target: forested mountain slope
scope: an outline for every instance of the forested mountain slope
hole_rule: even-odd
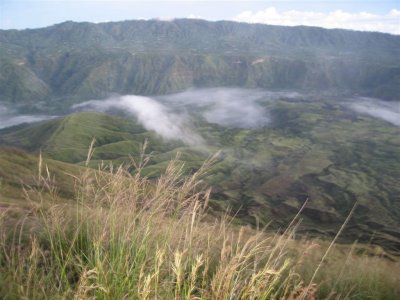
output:
[[[52,102],[51,109],[64,108],[73,103],[89,99],[105,97],[113,93],[124,94],[163,94],[183,90],[190,87],[229,86],[256,87],[275,89],[293,89],[321,91],[342,95],[358,93],[362,95],[397,100],[400,93],[400,37],[388,34],[342,30],[332,30],[310,27],[288,27],[238,23],[225,21],[215,22],[179,19],[171,21],[130,21],[98,24],[67,22],[45,28],[25,30],[0,30],[0,100],[17,104],[29,104],[27,109],[50,107],[40,102]]]

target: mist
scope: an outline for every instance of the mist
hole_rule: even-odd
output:
[[[361,98],[352,99],[353,102],[349,105],[350,108],[359,113],[383,120],[397,126],[400,126],[400,102],[389,102],[376,99],[359,97]]]
[[[129,95],[112,97],[104,100],[93,100],[74,105],[73,110],[90,110],[104,112],[117,109],[129,114],[136,118],[141,125],[148,130],[153,130],[165,139],[178,139],[188,145],[204,146],[204,140],[195,130],[191,121],[194,116],[204,118],[207,122],[230,128],[259,128],[267,126],[271,121],[268,105],[273,100],[285,98],[300,98],[300,94],[293,92],[274,92],[258,89],[226,88],[211,88],[207,89],[193,89],[180,93],[160,96],[148,97]]]
[[[46,120],[50,119],[55,118],[55,116],[39,115],[18,115],[16,111],[12,109],[10,109],[5,106],[0,104],[0,129],[6,128],[25,123],[32,123]]]
[[[92,100],[77,104],[71,107],[75,110],[107,112],[115,110],[119,110],[135,118],[144,128],[155,132],[165,139],[170,140],[180,140],[188,146],[205,146],[205,142],[201,135],[196,132],[193,120],[203,119],[207,122],[228,128],[255,129],[269,126],[272,121],[270,110],[277,99],[289,99],[294,100],[305,99],[309,96],[290,91],[283,91],[275,92],[259,89],[227,88],[208,88],[206,89],[191,89],[180,93],[150,97],[130,95],[112,97],[102,100]],[[350,99],[342,103],[357,113],[380,119],[400,127],[400,102],[388,102],[377,99],[359,97]],[[31,123],[54,118],[54,116],[36,115],[18,115],[17,111],[0,103],[0,129],[24,123]]]
[[[4,115],[8,113],[8,110],[4,105],[0,104],[0,116]]]
[[[285,98],[298,98],[302,96],[295,92],[274,92],[258,89],[228,88],[209,88],[207,89],[193,89],[181,93],[157,97],[162,102],[179,109],[189,111],[194,109],[202,115],[206,121],[226,127],[231,128],[249,128],[253,129],[267,126],[271,121],[271,117],[268,108],[268,104],[273,100]]]
[[[129,95],[126,96],[114,97],[104,100],[93,100],[81,103],[73,106],[73,109],[84,110],[91,110],[105,112],[114,109],[119,109],[137,118],[138,122],[145,128],[148,130],[153,130],[165,139],[175,139],[180,140],[186,144],[191,146],[198,145],[202,145],[204,142],[201,136],[195,133],[191,128],[190,122],[183,117],[172,112],[165,106],[153,99],[148,97]]]

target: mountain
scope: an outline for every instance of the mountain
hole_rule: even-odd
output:
[[[96,24],[67,22],[42,29],[26,30],[0,30],[0,284],[0,298],[80,298],[192,298],[256,297],[271,298],[354,298],[399,299],[400,213],[400,37],[387,34],[303,27],[287,27],[193,20],[156,21],[152,20]]]
[[[294,89],[342,94],[359,94],[398,101],[400,93],[400,37],[388,34],[307,27],[289,27],[239,23],[226,21],[212,22],[197,20],[178,19],[171,21],[129,21],[99,24],[67,22],[40,29],[16,30],[0,30],[0,101],[21,105],[21,110],[46,110],[61,111],[73,103],[95,98],[102,98],[114,93],[151,95],[175,92],[191,87],[232,86],[278,89]]]
[[[41,29],[0,31],[0,117],[5,125],[21,120],[52,119],[30,125],[24,124],[0,130],[0,144],[28,151],[14,158],[19,165],[14,166],[13,150],[0,150],[11,172],[32,174],[19,166],[26,164],[33,168],[31,155],[41,152],[50,160],[78,168],[85,164],[89,144],[95,138],[95,150],[90,167],[102,162],[118,164],[140,158],[141,145],[147,140],[151,157],[143,173],[151,178],[161,174],[170,159],[179,152],[188,172],[196,170],[209,155],[221,150],[221,155],[206,180],[213,187],[212,204],[216,211],[230,207],[243,223],[282,227],[292,218],[306,198],[311,199],[303,213],[305,219],[298,231],[318,235],[333,235],[355,202],[360,203],[344,236],[348,240],[371,241],[393,251],[400,249],[399,230],[400,135],[398,102],[400,93],[400,37],[388,34],[325,29],[310,27],[287,27],[183,19],[170,21],[131,21],[97,24],[68,22]],[[88,105],[87,100],[104,98],[114,94],[157,95],[153,97],[122,96],[98,102],[99,111],[112,113],[74,112]],[[391,102],[349,96],[355,94],[380,97]],[[159,136],[165,128],[173,133],[174,138]],[[0,176],[4,182],[9,182],[10,174],[5,170]],[[294,96],[276,90],[295,90]],[[217,87],[212,89],[196,89],[196,87]],[[190,88],[188,92],[172,94]]]

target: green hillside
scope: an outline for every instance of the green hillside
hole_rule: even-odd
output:
[[[27,201],[25,192],[31,189],[40,188],[41,183],[37,181],[39,169],[39,154],[30,154],[24,151],[14,148],[0,146],[0,207],[6,207],[10,206],[21,207],[25,207],[32,204]],[[69,202],[70,198],[74,191],[74,180],[72,176],[76,176],[84,170],[78,166],[51,159],[45,159],[42,163],[42,173],[46,174],[46,166],[52,170],[52,176],[54,183],[58,190],[60,203]],[[44,193],[45,200],[51,196]]]
[[[93,139],[97,140],[94,145],[96,149],[92,158],[91,165],[95,167],[101,162],[114,162],[121,163],[130,159],[129,157],[138,158],[142,146],[146,140],[148,144],[147,150],[151,155],[150,165],[147,171],[154,170],[155,174],[165,167],[165,163],[175,157],[178,151],[184,161],[194,162],[197,167],[207,158],[206,152],[189,148],[179,141],[166,141],[152,132],[147,131],[134,120],[130,120],[115,116],[111,116],[99,113],[92,113],[83,112],[32,125],[25,124],[0,130],[0,142],[37,153],[41,152],[52,159],[81,165],[85,163],[89,146]]]
[[[44,28],[20,30],[0,30],[0,299],[381,299],[400,299],[400,35],[299,26],[291,27],[189,19],[176,19],[170,21],[146,20],[100,23],[78,23],[70,21]]]
[[[170,22],[152,21],[131,21],[97,24],[67,22],[42,29],[26,30],[0,30],[0,96],[3,101],[22,105],[24,110],[50,110],[61,111],[73,103],[94,98],[104,98],[112,93],[150,95],[170,93],[192,87],[229,86],[254,87],[278,89],[298,89],[330,92],[334,94],[360,94],[394,100],[398,100],[400,81],[400,37],[388,34],[333,30],[309,27],[288,27],[244,24],[224,21],[212,22],[197,20],[175,20]]]
[[[94,136],[96,141],[92,164],[95,168],[100,161],[121,163],[130,161],[129,156],[138,157],[142,143],[148,139],[151,158],[143,174],[153,177],[163,172],[169,160],[179,151],[188,171],[197,169],[208,155],[222,149],[218,162],[209,172],[207,180],[213,188],[212,203],[215,209],[231,208],[244,223],[257,224],[266,224],[272,221],[272,227],[282,226],[290,220],[307,197],[311,200],[304,212],[304,220],[299,230],[312,235],[333,235],[338,225],[343,221],[352,205],[358,200],[359,206],[344,236],[348,239],[380,244],[395,252],[400,244],[398,227],[400,213],[399,200],[400,140],[399,128],[367,117],[356,117],[339,105],[330,105],[331,101],[300,101],[280,100],[273,104],[272,111],[275,118],[272,126],[258,129],[230,129],[198,120],[198,131],[206,138],[207,150],[191,148],[178,141],[165,141],[152,132],[146,131],[133,120],[96,113],[79,113],[33,125],[24,125],[0,131],[0,141],[36,152],[40,149],[50,158],[82,165],[86,159],[87,148]]]
[[[45,160],[50,169],[50,177],[46,171],[36,175],[37,185],[26,189],[27,200],[24,206],[4,204],[3,189],[0,190],[0,299],[126,299],[230,299],[233,294],[235,299],[289,299],[305,295],[304,299],[325,299],[332,297],[347,299],[378,299],[397,300],[400,293],[398,257],[389,254],[380,247],[355,243],[351,247],[314,238],[296,239],[296,217],[290,225],[285,224],[285,233],[267,232],[233,224],[229,217],[210,216],[209,193],[201,180],[208,167],[191,174],[181,174],[179,161],[171,161],[167,172],[154,181],[137,173],[129,174],[129,168],[116,168],[109,172],[97,172],[85,168],[74,174],[74,191],[64,200],[56,189],[64,183],[55,180],[66,165]],[[18,168],[33,161],[29,155],[1,149],[0,156],[2,166],[9,158],[17,163],[5,166],[26,173],[27,168]]]

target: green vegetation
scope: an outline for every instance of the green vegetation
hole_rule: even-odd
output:
[[[0,96],[3,101],[20,104],[25,111],[49,109],[62,112],[73,103],[95,98],[104,98],[113,93],[124,94],[159,95],[183,90],[192,87],[228,86],[255,87],[273,89],[299,89],[323,92],[329,91],[336,94],[356,93],[398,101],[400,81],[400,67],[399,60],[400,38],[394,35],[307,27],[287,27],[229,22],[211,22],[196,20],[176,20],[169,22],[152,20],[148,21],[132,21],[97,24],[67,22],[46,28],[31,30],[0,30]]]
[[[358,200],[359,206],[340,241],[350,243],[355,240],[365,243],[379,244],[391,253],[399,253],[400,206],[399,201],[400,189],[398,183],[400,176],[400,128],[366,117],[359,117],[340,105],[333,105],[331,101],[300,101],[280,100],[268,105],[274,119],[269,127],[254,129],[230,129],[207,123],[199,119],[196,124],[198,132],[204,136],[208,145],[207,150],[188,147],[177,141],[166,141],[138,125],[136,121],[97,113],[79,113],[33,125],[11,128],[0,131],[0,139],[5,143],[38,152],[40,148],[43,154],[53,159],[80,165],[85,165],[87,147],[92,138],[96,138],[95,150],[90,166],[96,168],[99,163],[129,163],[131,157],[138,159],[140,146],[145,140],[149,141],[150,159],[142,174],[155,179],[165,171],[169,161],[179,152],[186,163],[185,168],[188,172],[196,171],[207,156],[221,150],[219,160],[212,168],[205,179],[212,188],[211,205],[216,211],[228,209],[239,218],[235,221],[245,224],[264,226],[268,224],[274,229],[281,228],[290,221],[305,199],[311,199],[303,214],[304,220],[297,232],[311,235],[332,237],[354,203]]]
[[[399,299],[399,264],[382,257],[383,252],[359,246],[345,247],[316,240],[294,241],[295,230],[299,222],[296,216],[283,234],[270,234],[245,227],[232,226],[229,216],[213,217],[207,214],[210,191],[200,182],[216,159],[208,160],[196,173],[184,175],[182,161],[172,160],[165,171],[157,180],[151,180],[140,174],[148,158],[142,155],[143,161],[133,161],[136,168],[133,176],[128,165],[115,168],[108,166],[97,171],[82,168],[79,174],[69,174],[75,180],[75,189],[70,202],[60,202],[52,174],[46,170],[47,161],[39,160],[39,172],[35,179],[36,185],[26,189],[26,195],[29,205],[24,208],[0,206],[0,297],[7,299],[191,299],[319,299],[323,298],[350,299]]]
[[[7,126],[8,118],[22,113],[63,115],[57,118],[33,124],[24,124],[0,130],[0,299],[199,299],[399,299],[400,209],[400,128],[354,112],[343,103],[344,95],[364,95],[397,101],[400,93],[400,37],[386,34],[302,27],[286,27],[194,20],[176,20],[169,22],[151,20],[97,24],[68,22],[36,30],[0,30],[0,114],[6,118],[3,126]],[[168,115],[173,110],[190,118],[195,132],[205,138],[201,145],[189,146],[179,140],[167,140],[144,128],[130,114],[113,111],[111,115],[89,112],[67,114],[72,104],[116,94],[163,95],[193,87],[212,87],[216,86],[306,90],[310,98],[294,99],[282,92],[279,99],[257,99],[235,90],[235,99],[225,99],[230,92],[220,91],[214,100],[207,91],[183,104],[178,96],[155,98],[168,106]],[[215,115],[235,119],[242,113],[240,104],[249,111],[266,109],[262,127],[218,125],[223,123],[210,123]],[[221,106],[223,101],[231,101],[236,110],[232,115]],[[147,143],[150,154],[145,156],[142,145]],[[16,120],[32,120],[27,114]],[[215,153],[212,161],[202,162]],[[242,115],[250,121],[251,113]]]
[[[33,187],[38,186],[38,182],[34,179],[37,177],[37,155],[29,154],[21,150],[14,148],[0,147],[0,206],[5,205],[9,205],[17,207],[24,207],[29,204],[25,198],[25,189],[28,187]],[[74,181],[72,177],[65,174],[77,174],[81,171],[81,167],[75,165],[69,164],[54,160],[48,159],[46,163],[51,170],[54,177],[54,181],[53,184],[56,185],[60,198],[61,202],[66,201],[68,202],[74,191]]]

